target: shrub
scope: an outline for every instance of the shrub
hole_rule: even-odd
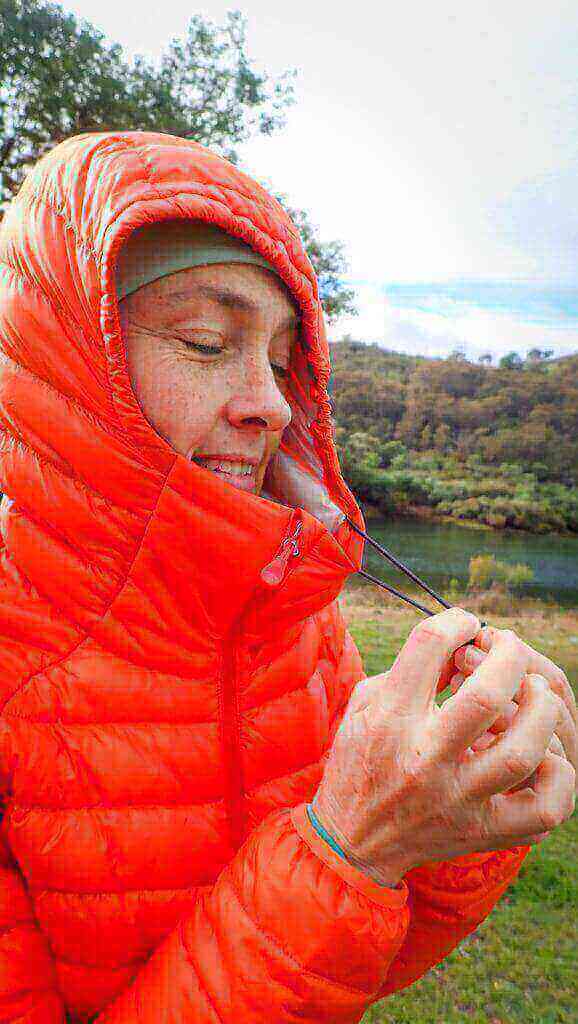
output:
[[[475,603],[475,609],[478,614],[487,615],[507,615],[512,614],[513,608],[513,595],[511,595],[503,584],[495,583],[489,589],[480,594]]]
[[[486,590],[499,583],[507,590],[514,592],[520,589],[534,578],[534,573],[530,566],[520,563],[513,565],[497,560],[494,555],[482,554],[471,558],[469,565],[469,576],[468,587],[472,590]]]

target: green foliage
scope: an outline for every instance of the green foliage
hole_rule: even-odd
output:
[[[520,355],[516,352],[512,351],[500,359],[499,364],[501,368],[510,369],[516,369],[522,366],[523,361]]]
[[[119,45],[106,43],[103,34],[85,20],[79,22],[57,4],[36,0],[0,0],[0,35],[3,43],[0,58],[0,167],[3,177],[2,201],[15,193],[28,166],[53,145],[71,135],[89,131],[138,129],[159,131],[192,138],[215,148],[230,159],[235,159],[235,145],[256,132],[269,134],[283,124],[283,110],[292,100],[292,72],[274,81],[254,70],[245,50],[246,21],[239,12],[228,12],[222,27],[198,15],[191,17],[184,39],[173,39],[157,67],[141,56],[129,63]]]
[[[454,358],[445,360],[406,356],[349,339],[331,345],[332,369],[331,393],[338,446],[345,475],[360,498],[377,506],[384,514],[407,511],[413,503],[427,507],[437,514],[496,527],[542,532],[578,532],[578,356],[524,364],[520,372]],[[354,433],[366,436],[368,446],[379,453],[379,465],[373,463],[371,476],[358,463],[348,441]],[[392,489],[389,470],[404,471],[403,486]]]
[[[504,584],[506,588],[515,591],[522,588],[525,583],[530,582],[534,576],[533,570],[529,566],[520,563],[513,565],[497,560],[494,555],[483,554],[470,558],[469,569],[469,578],[468,587],[472,590],[482,590],[489,589],[493,584],[498,582]]]
[[[29,166],[61,140],[83,132],[115,130],[149,130],[190,138],[210,147],[236,164],[238,144],[259,133],[269,135],[284,125],[284,111],[293,101],[293,70],[274,79],[256,70],[246,52],[246,18],[238,11],[228,12],[221,26],[197,14],[190,19],[184,37],[172,39],[157,66],[139,55],[130,62],[119,45],[106,43],[103,34],[85,20],[79,21],[57,4],[41,0],[0,0],[0,209],[16,193]],[[322,242],[304,210],[291,211],[319,280],[321,300],[329,320],[345,313],[355,313],[352,291],[341,284],[346,264],[341,242]],[[278,198],[287,209],[284,197]]]
[[[320,242],[317,236],[317,230],[311,223],[308,215],[305,211],[292,207],[284,195],[276,193],[276,198],[287,211],[297,227],[318,279],[319,291],[326,316],[329,322],[343,315],[355,315],[357,311],[354,302],[354,291],[343,285],[343,277],[347,269],[343,243],[339,241]],[[274,190],[269,185],[270,191]]]

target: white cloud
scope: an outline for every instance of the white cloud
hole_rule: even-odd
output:
[[[291,65],[298,68],[297,105],[289,111],[286,129],[270,138],[257,138],[241,149],[244,168],[288,195],[293,204],[308,209],[323,238],[344,240],[352,279],[383,283],[393,280],[440,281],[453,277],[492,280],[557,278],[578,282],[576,224],[578,181],[576,43],[578,8],[574,0],[485,0],[440,0],[436,3],[358,0],[353,8],[326,0],[294,0],[290,5],[274,6],[264,0],[238,4],[248,18],[248,50],[262,68],[276,75]],[[157,56],[173,35],[183,33],[192,12],[222,20],[230,1],[206,0],[193,8],[184,0],[166,0],[161,13],[137,0],[65,0],[65,8],[85,15],[131,51]],[[417,314],[398,312],[391,333],[417,346],[421,332],[430,345],[451,344],[465,332],[467,345],[506,350],[540,332],[540,340],[561,350],[576,341],[574,327],[554,326],[538,331],[519,316],[476,311],[425,323]],[[386,317],[370,290],[359,290],[360,319],[350,327],[358,336],[383,337]]]
[[[484,352],[491,352],[495,358],[511,350],[523,353],[534,347],[553,349],[558,356],[578,351],[578,317],[568,318],[553,314],[549,319],[525,315],[520,309],[510,312],[443,297],[436,293],[428,308],[395,303],[389,300],[382,288],[374,285],[359,285],[361,316],[344,318],[328,330],[330,340],[338,340],[346,334],[368,342],[376,342],[386,348],[415,355],[446,356],[457,348],[462,348],[468,358],[475,359]]]

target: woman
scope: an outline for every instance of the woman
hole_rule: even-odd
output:
[[[390,673],[363,681],[362,664],[336,604],[344,582],[361,564],[360,542],[344,515],[362,526],[362,516],[338,469],[327,395],[328,353],[316,281],[294,227],[274,199],[227,162],[194,143],[164,135],[126,132],[78,136],[55,148],[30,174],[2,225],[0,333],[4,358],[0,383],[2,514],[2,702],[0,760],[4,809],[2,833],[0,1010],[5,1021],[208,1022],[358,1021],[369,1003],[416,980],[482,920],[517,872],[530,844],[571,813],[575,736],[568,682],[557,667],[510,633],[483,631],[473,615],[454,608],[415,628]],[[457,691],[442,716],[432,698],[451,676]],[[456,650],[476,637],[475,664]]]

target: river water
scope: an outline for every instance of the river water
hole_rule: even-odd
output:
[[[535,535],[512,530],[498,531],[472,529],[451,523],[446,524],[417,519],[402,519],[386,520],[368,519],[367,524],[368,532],[434,589],[442,589],[454,577],[464,584],[468,581],[470,557],[479,554],[492,554],[499,560],[514,564],[521,562],[530,566],[534,573],[533,582],[524,585],[523,592],[533,596],[552,597],[561,605],[568,608],[578,608],[578,536]],[[408,578],[388,563],[366,544],[365,568],[403,592]],[[430,603],[432,609],[438,606],[425,594],[423,604]]]

